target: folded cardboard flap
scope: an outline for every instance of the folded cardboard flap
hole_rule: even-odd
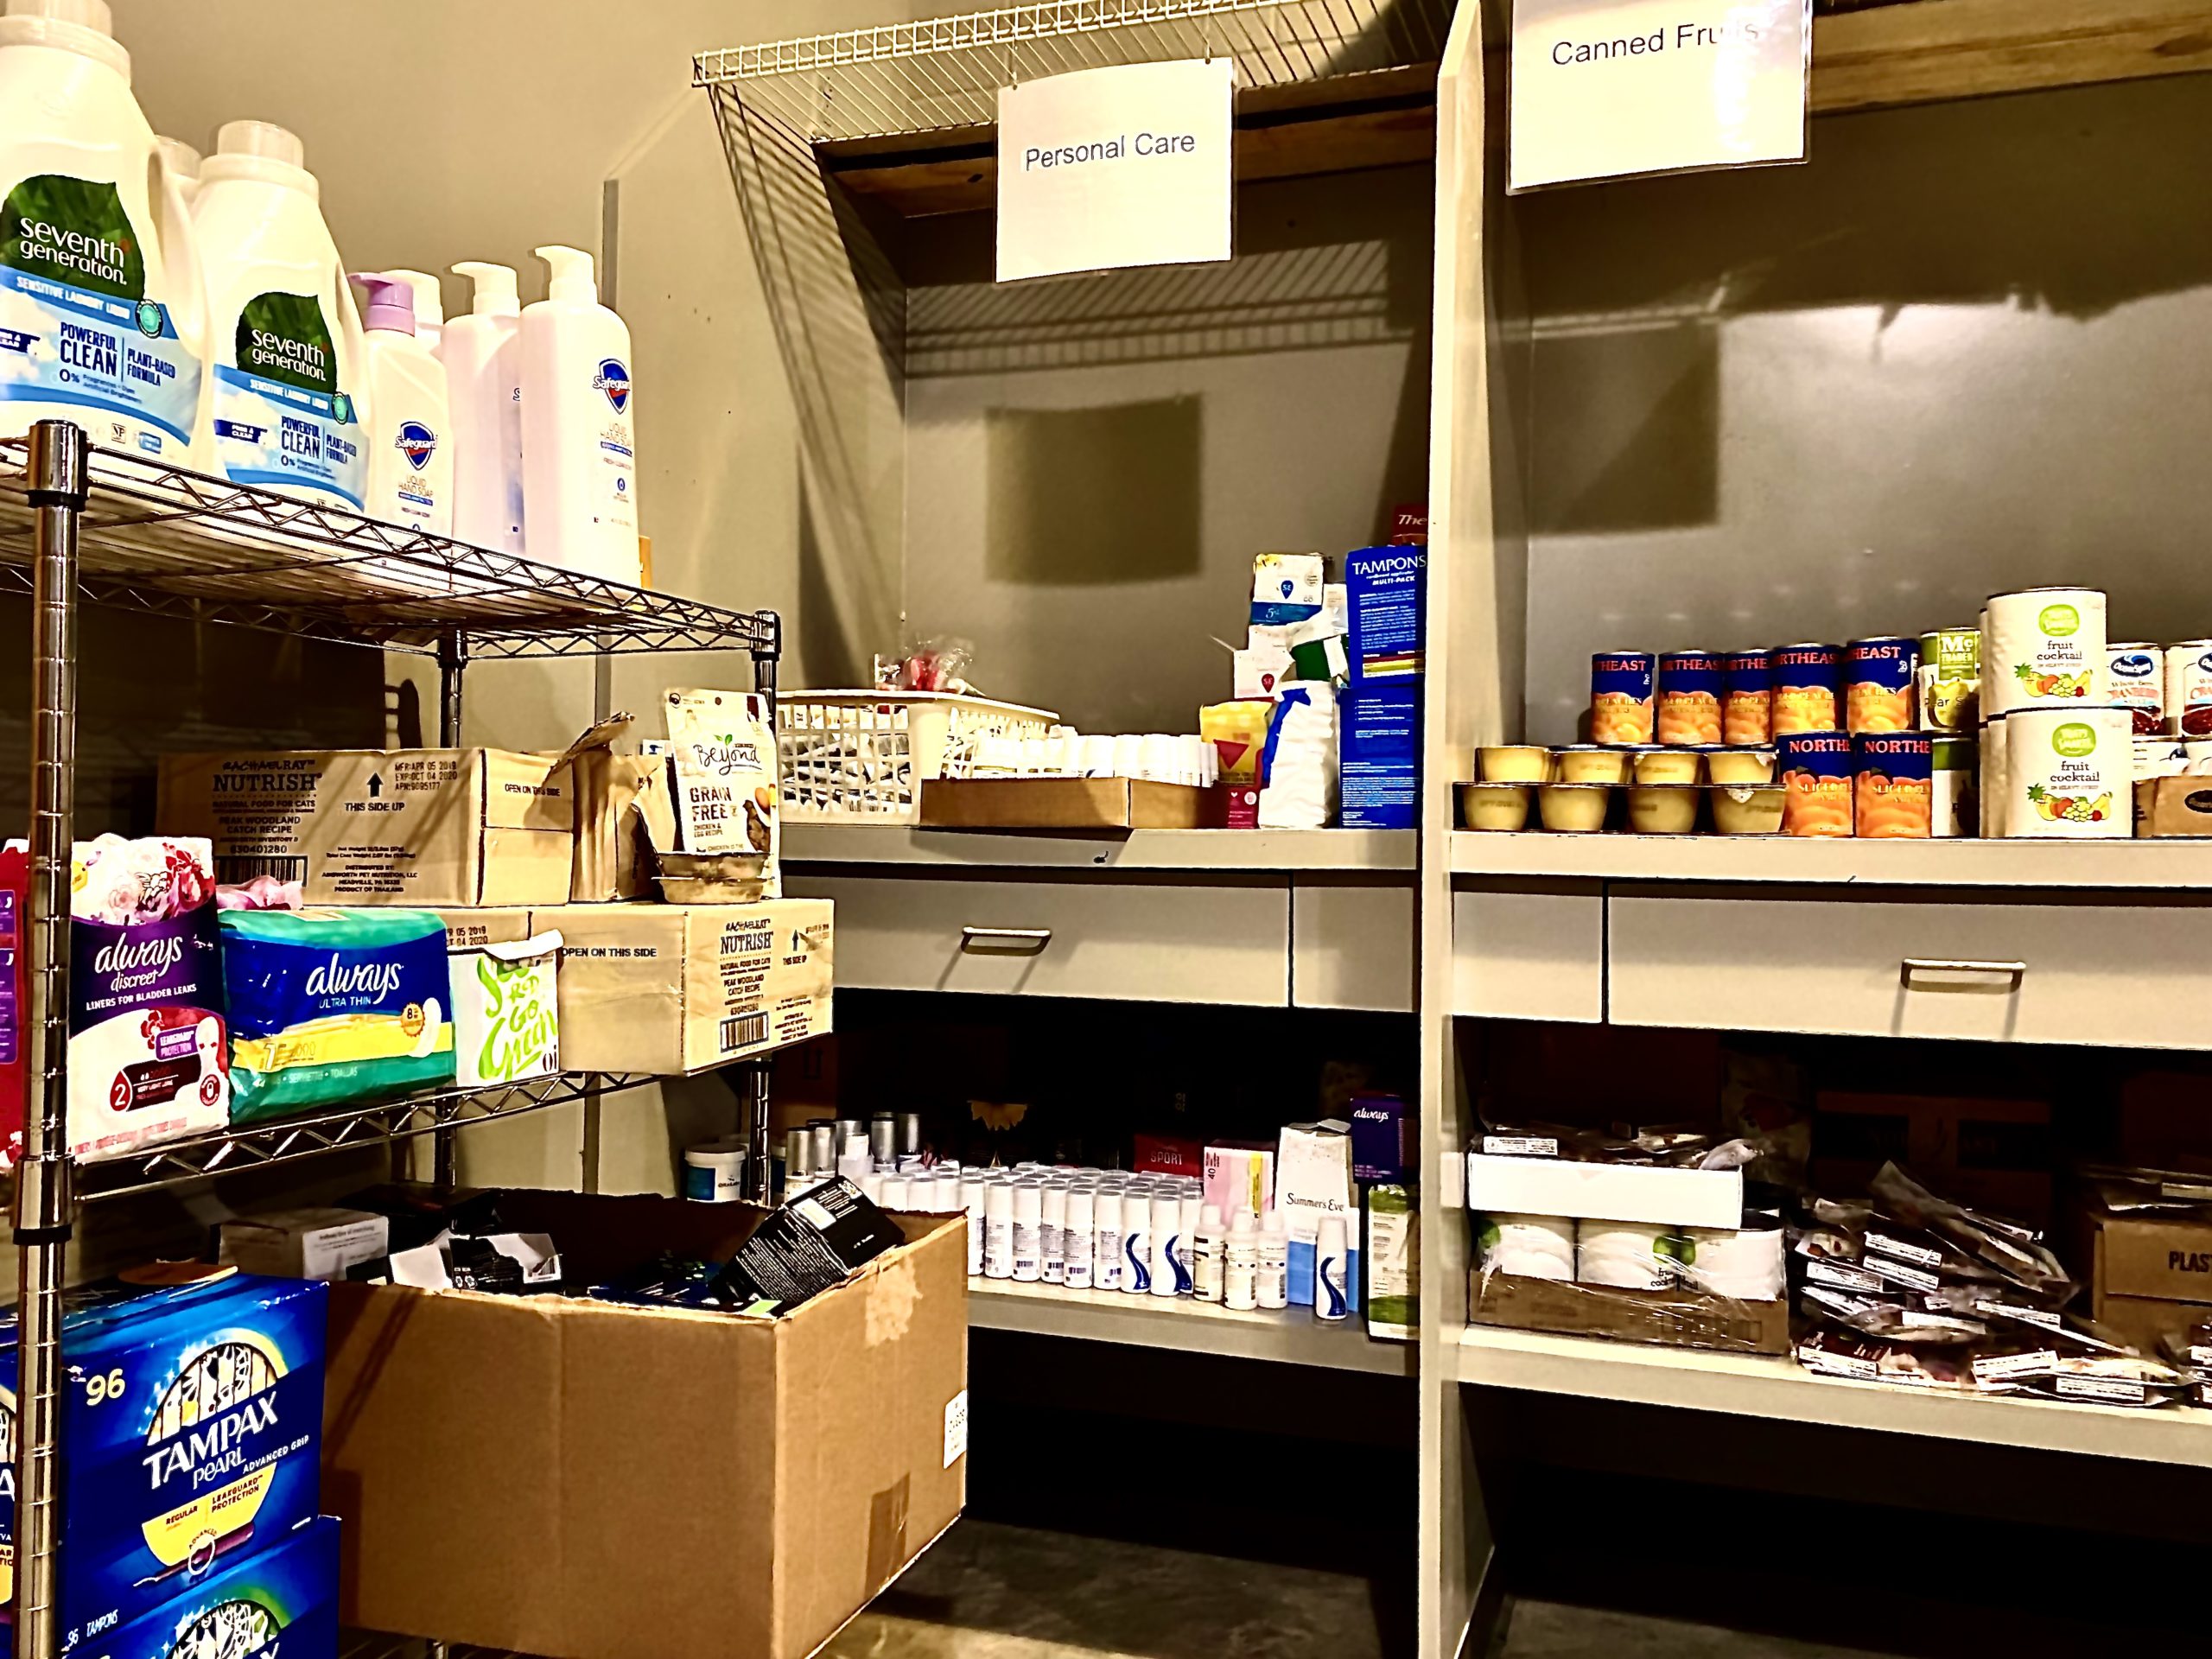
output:
[[[817,1648],[959,1514],[965,1465],[949,1452],[949,1410],[965,1391],[965,1218],[899,1217],[907,1242],[782,1319],[624,1306],[560,1297],[516,1298],[357,1286],[334,1287],[324,1499],[348,1524],[347,1624],[566,1659],[800,1659]],[[662,1198],[503,1193],[502,1215],[514,1227],[552,1231],[582,1277],[604,1278],[664,1250],[733,1250],[760,1212]]]

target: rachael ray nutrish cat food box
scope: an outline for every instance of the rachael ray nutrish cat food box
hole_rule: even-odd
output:
[[[78,1649],[195,1588],[213,1572],[263,1549],[317,1513],[327,1288],[321,1281],[273,1280],[235,1274],[186,1285],[141,1287],[111,1284],[73,1294],[64,1331],[62,1518],[67,1535],[60,1598],[63,1651]],[[8,1460],[0,1471],[0,1586],[14,1596],[17,1367],[14,1311],[0,1315],[0,1436]]]

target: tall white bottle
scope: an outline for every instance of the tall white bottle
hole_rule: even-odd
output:
[[[442,286],[438,277],[428,272],[406,269],[392,269],[376,274],[392,281],[404,283],[412,293],[416,336],[435,354],[442,354],[442,331],[445,325]]]
[[[440,354],[447,371],[454,442],[454,534],[461,542],[517,556],[525,552],[522,432],[521,319],[517,274],[512,267],[466,261],[451,268],[475,286],[472,311],[453,319],[444,331]]]
[[[521,335],[524,518],[531,557],[584,575],[635,585],[640,575],[629,333],[617,314],[599,303],[592,256],[575,249],[548,245],[535,251],[552,269],[548,298],[523,308]]]
[[[86,429],[94,442],[206,469],[207,297],[186,194],[158,156],[156,138],[130,92],[130,56],[114,39],[105,0],[9,0],[0,21],[0,436],[20,437],[41,419],[69,419]]]
[[[412,290],[408,283],[380,274],[357,274],[352,278],[367,289],[370,301],[364,313],[370,457],[365,515],[442,537],[452,532],[454,457],[445,369],[415,328]]]
[[[318,181],[304,168],[304,147],[296,135],[270,124],[249,120],[227,123],[218,134],[217,152],[204,161],[191,213],[207,280],[210,354],[213,381],[211,440],[217,467],[231,480],[361,512],[365,499],[370,457],[362,327],[338,253],[320,209]]]

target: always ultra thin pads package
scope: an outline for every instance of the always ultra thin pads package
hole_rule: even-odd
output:
[[[279,1281],[235,1274],[186,1286],[148,1288],[110,1284],[73,1294],[64,1333],[62,1520],[67,1536],[60,1600],[65,1650],[196,1587],[219,1563],[244,1559],[317,1513],[327,1288],[321,1281]],[[9,1448],[16,1444],[16,1358],[13,1312],[0,1317],[0,1415]],[[12,1595],[16,1494],[12,1481],[0,1487],[0,1590]]]
[[[446,926],[437,914],[422,911],[310,909],[300,912],[231,911],[221,914],[224,979],[232,1038],[233,1122],[253,1122],[327,1104],[394,1098],[454,1083],[455,1058]]]

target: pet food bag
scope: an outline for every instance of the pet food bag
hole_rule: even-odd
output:
[[[700,855],[732,855],[762,859],[763,898],[780,897],[778,745],[767,699],[757,693],[671,690],[667,695],[668,732],[676,778],[677,818],[684,853]]]
[[[246,1123],[317,1108],[386,1101],[454,1085],[456,1066],[446,926],[436,914],[408,909],[308,909],[299,912],[232,911],[220,916],[225,984],[231,1021],[234,1121]]]
[[[67,1140],[73,1155],[87,1160],[124,1155],[149,1146],[224,1128],[231,1106],[211,842],[204,839],[102,837],[72,848]]]

